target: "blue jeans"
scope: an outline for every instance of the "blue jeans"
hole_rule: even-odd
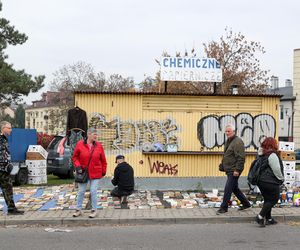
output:
[[[77,203],[77,210],[81,210],[84,197],[88,183],[90,183],[91,202],[92,208],[93,210],[97,210],[97,192],[99,185],[100,179],[91,179],[93,180],[88,180],[88,182],[86,183],[78,183]]]

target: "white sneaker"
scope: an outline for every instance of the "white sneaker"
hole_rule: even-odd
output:
[[[97,215],[97,210],[92,210],[90,216],[89,214],[89,218],[95,218]]]
[[[74,214],[73,213],[73,217],[78,217],[82,215],[82,211],[80,210],[76,210]]]
[[[127,202],[127,196],[122,196],[121,199],[121,204],[126,204]]]

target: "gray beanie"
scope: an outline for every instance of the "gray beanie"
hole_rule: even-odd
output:
[[[88,129],[87,132],[89,134],[91,134],[98,133],[97,129],[92,127]]]

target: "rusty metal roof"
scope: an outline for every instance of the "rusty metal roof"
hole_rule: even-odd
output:
[[[231,96],[244,97],[282,97],[283,95],[275,93],[257,94],[218,94],[208,93],[204,94],[198,93],[169,93],[149,92],[119,92],[107,91],[87,90],[78,90],[73,92],[76,94],[106,94],[125,95],[165,95],[176,96],[180,95],[185,96],[228,96],[233,97]]]

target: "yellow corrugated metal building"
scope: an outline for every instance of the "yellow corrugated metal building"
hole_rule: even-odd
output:
[[[237,134],[244,140],[247,153],[244,175],[248,172],[250,162],[254,159],[256,150],[262,137],[267,136],[278,136],[277,126],[278,122],[278,111],[280,96],[274,95],[201,95],[142,93],[114,93],[91,91],[76,91],[75,96],[75,104],[87,112],[89,127],[96,127],[99,131],[99,139],[103,144],[108,160],[108,175],[112,175],[115,165],[114,160],[115,154],[124,154],[127,160],[134,168],[136,177],[196,177],[225,176],[219,172],[218,168],[222,155],[225,138],[224,132],[226,124],[230,123],[236,126]],[[177,150],[177,152],[147,152],[161,146],[168,151]]]

